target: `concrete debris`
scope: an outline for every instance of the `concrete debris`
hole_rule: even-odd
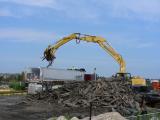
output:
[[[93,120],[128,120],[126,119],[118,113],[116,112],[108,112],[110,113],[99,114],[101,115],[93,116],[91,118]],[[68,120],[63,116],[61,116],[57,118],[51,118],[47,120]],[[69,120],[89,120],[90,118],[88,117],[81,119],[76,118],[78,117],[74,117]]]
[[[74,117],[70,120],[80,120],[76,117]]]
[[[68,120],[63,116],[61,116],[56,119],[57,120]]]
[[[90,119],[95,120],[128,120],[126,119],[118,113],[116,112],[108,112],[110,113],[101,114],[97,116],[94,116]],[[89,117],[85,118],[80,120],[89,120]]]

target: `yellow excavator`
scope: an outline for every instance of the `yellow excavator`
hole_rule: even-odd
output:
[[[104,38],[97,36],[88,35],[84,34],[76,33],[74,33],[70,35],[61,39],[58,41],[53,45],[49,45],[44,52],[44,56],[43,60],[46,59],[49,63],[48,68],[51,64],[52,65],[53,62],[56,57],[55,58],[55,53],[59,47],[63,45],[72,40],[76,40],[77,43],[81,42],[79,41],[84,41],[89,42],[96,43],[108,53],[114,58],[119,65],[120,67],[119,72],[114,75],[114,77],[131,78],[131,74],[126,72],[126,65],[124,60],[121,55],[116,52],[109,44]]]

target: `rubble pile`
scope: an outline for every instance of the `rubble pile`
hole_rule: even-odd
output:
[[[88,107],[92,104],[93,108],[104,108],[111,112],[119,112],[121,115],[126,116],[136,114],[140,109],[139,104],[135,99],[137,96],[133,93],[129,82],[128,81],[120,80],[98,80],[96,81],[90,81],[76,82],[72,82],[66,83],[61,87],[48,93],[47,92],[43,92],[35,95],[30,95],[26,98],[29,100],[36,100],[56,103],[67,107],[78,107],[82,108]]]

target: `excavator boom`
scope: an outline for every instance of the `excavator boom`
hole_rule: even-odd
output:
[[[51,46],[50,44],[48,47],[44,52],[44,59],[46,59],[49,63],[48,67],[49,66],[53,64],[52,63],[55,58],[55,53],[58,48],[63,45],[70,41],[75,39],[77,41],[82,41],[91,42],[99,44],[100,48],[101,47],[108,53],[116,60],[120,67],[119,73],[126,73],[126,67],[125,62],[121,55],[116,52],[109,44],[104,38],[98,36],[94,36],[83,34],[78,33],[74,33],[70,35],[61,39],[55,43],[55,44]]]

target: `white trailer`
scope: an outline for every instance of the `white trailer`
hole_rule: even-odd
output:
[[[72,81],[76,80],[79,81],[83,81],[84,79],[85,71],[75,70],[60,69],[50,68],[40,67],[38,68],[27,68],[25,71],[25,78],[26,82],[31,83],[40,83],[50,81],[48,82],[57,81]]]
[[[41,91],[44,90],[49,91],[47,90],[55,89],[57,86],[57,84],[61,84],[65,82],[72,81],[83,81],[84,79],[85,71],[79,70],[74,70],[60,69],[50,68],[41,67],[37,68],[27,68],[25,71],[25,80],[27,84],[28,82],[28,94],[36,94],[36,93]]]

